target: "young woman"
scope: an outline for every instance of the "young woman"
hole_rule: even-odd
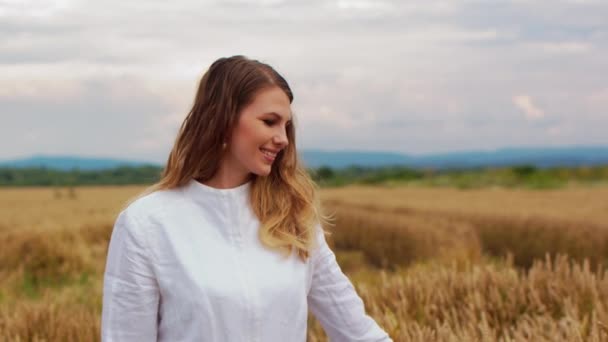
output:
[[[266,342],[306,341],[308,308],[320,322],[331,341],[393,341],[365,311],[364,304],[351,283],[338,266],[334,254],[327,244],[323,227],[327,218],[322,212],[316,186],[298,159],[295,143],[295,119],[290,107],[294,97],[287,82],[269,65],[240,56],[216,60],[202,77],[193,106],[182,125],[160,180],[129,203],[118,215],[110,241],[104,278],[101,330],[102,341],[262,341]]]

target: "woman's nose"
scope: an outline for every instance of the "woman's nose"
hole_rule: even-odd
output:
[[[286,132],[281,132],[274,137],[274,143],[281,146],[281,148],[283,148],[287,146],[289,142],[287,136]]]

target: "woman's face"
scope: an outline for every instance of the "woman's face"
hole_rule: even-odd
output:
[[[288,145],[287,131],[286,126],[291,124],[291,111],[289,98],[278,86],[259,91],[252,102],[241,110],[240,116],[227,147],[230,164],[244,172],[246,177],[250,172],[262,176],[269,175],[277,153]]]

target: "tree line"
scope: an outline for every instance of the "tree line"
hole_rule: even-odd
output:
[[[325,166],[308,169],[309,174],[322,187],[342,186],[352,184],[386,185],[404,183],[428,186],[450,186],[462,188],[476,188],[489,186],[544,188],[556,188],[572,183],[608,183],[608,166],[565,168],[551,168],[543,169],[530,165],[518,165],[509,167],[464,169],[416,169],[404,166],[364,167],[354,165],[346,168],[335,169]],[[125,166],[104,170],[84,170],[74,169],[65,171],[41,167],[35,168],[0,168],[0,186],[72,186],[95,185],[144,185],[151,184],[159,180],[163,169],[158,166]]]

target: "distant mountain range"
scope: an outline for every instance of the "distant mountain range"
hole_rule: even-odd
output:
[[[306,164],[315,167],[322,165],[327,165],[333,168],[341,168],[356,164],[362,166],[379,166],[402,165],[414,168],[426,168],[443,169],[489,167],[500,167],[518,165],[533,165],[539,168],[557,167],[562,166],[566,167],[585,166],[608,165],[608,147],[584,147],[538,148],[505,148],[492,151],[471,151],[421,155],[409,155],[397,153],[376,152],[339,151],[330,152],[326,151],[312,150],[302,152],[302,156]]]
[[[608,165],[608,147],[588,146],[586,147],[535,148],[505,148],[492,151],[475,151],[420,155],[410,155],[397,153],[344,150],[333,151],[313,150],[304,150],[300,152],[301,157],[307,167],[315,168],[323,166],[339,169],[355,165],[365,167],[404,166],[415,168],[449,169],[458,168],[499,167],[518,165],[533,165],[540,168],[555,167],[561,166],[566,167]],[[122,166],[151,166],[162,167],[158,163],[141,161],[69,156],[36,155],[26,158],[0,162],[0,167],[26,168],[43,167],[50,169],[67,170],[75,169],[86,170],[99,170],[110,169]]]
[[[127,160],[103,158],[98,158],[70,156],[33,155],[35,156],[7,161],[0,161],[0,168],[5,168],[9,167],[16,168],[34,168],[41,167],[49,169],[64,170],[80,169],[81,170],[100,170],[111,169],[123,166],[134,167],[147,165],[151,166],[160,167],[157,163],[151,162]]]

